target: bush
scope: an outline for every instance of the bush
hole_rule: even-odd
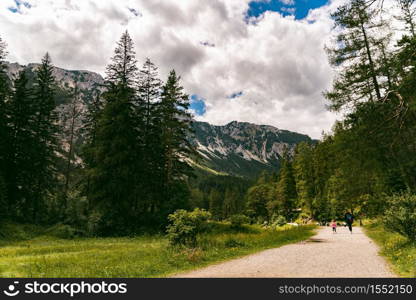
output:
[[[409,238],[411,240],[416,240],[416,196],[409,193],[405,193],[403,194],[389,197],[388,202],[388,207],[384,214],[383,220],[386,227],[387,228]]]
[[[238,229],[242,228],[242,225],[247,224],[248,224],[250,220],[249,219],[247,216],[239,214],[235,215],[232,215],[230,218],[231,227],[234,229]]]
[[[203,227],[204,223],[212,216],[209,212],[197,208],[191,212],[183,210],[178,210],[174,213],[168,216],[168,220],[170,224],[167,227],[167,232],[168,238],[171,244],[174,245],[188,246],[195,247],[197,243],[196,237]]]
[[[271,221],[273,227],[280,227],[286,224],[287,222],[286,218],[284,216],[280,215],[273,215],[272,219],[272,223]]]

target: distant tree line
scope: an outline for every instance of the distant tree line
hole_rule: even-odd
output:
[[[248,188],[252,185],[252,181],[244,178],[229,176],[210,175],[196,172],[197,176],[190,181],[190,191],[191,195],[190,200],[190,208],[199,208],[204,209],[210,212],[213,220],[228,220],[231,216],[245,213],[246,199],[246,193]]]
[[[148,58],[142,68],[138,68],[132,39],[126,31],[118,43],[111,62],[107,67],[105,84],[86,95],[76,86],[63,92],[57,86],[50,57],[47,53],[33,75],[29,70],[22,70],[17,77],[11,80],[6,73],[6,44],[0,40],[0,193],[1,217],[19,221],[37,223],[62,222],[92,231],[98,234],[128,234],[146,228],[159,228],[166,223],[167,215],[177,209],[189,207],[189,191],[186,180],[193,171],[183,159],[195,152],[187,139],[190,133],[191,116],[188,112],[189,98],[180,84],[180,78],[173,69],[164,84],[159,78],[157,68]],[[57,97],[66,96],[67,103],[65,111],[57,111]],[[89,96],[86,109],[81,106],[82,98]],[[77,135],[82,135],[82,145],[75,145]],[[75,147],[81,148],[80,158],[76,157]],[[82,160],[81,168],[74,162],[78,159]]]

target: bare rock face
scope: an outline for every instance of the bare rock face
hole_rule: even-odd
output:
[[[56,79],[58,85],[63,88],[74,88],[76,82],[79,89],[84,90],[91,90],[99,87],[104,83],[104,79],[100,74],[88,71],[72,70],[66,70],[58,67],[54,67],[53,73]],[[6,69],[9,76],[12,79],[16,78],[16,77],[20,71],[25,70],[33,73],[41,64],[32,63],[25,66],[21,65],[17,63],[6,63],[7,69]]]
[[[193,127],[195,134],[192,140],[203,160],[203,164],[207,167],[216,171],[229,174],[246,177],[253,177],[263,170],[272,171],[278,170],[280,160],[287,150],[289,154],[293,153],[295,146],[301,142],[307,142],[312,143],[311,138],[306,135],[279,129],[272,126],[262,125],[234,121],[224,126],[216,126],[201,122],[194,122]]]

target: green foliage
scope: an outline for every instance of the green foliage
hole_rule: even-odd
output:
[[[381,99],[381,71],[376,64],[382,57],[381,45],[384,45],[385,41],[388,37],[384,36],[380,37],[375,34],[376,29],[381,30],[385,24],[378,22],[378,10],[370,5],[367,5],[366,0],[352,0],[339,7],[336,12],[332,14],[336,27],[340,29],[339,33],[336,37],[336,42],[333,48],[328,49],[330,60],[334,67],[344,66],[343,72],[336,77],[331,91],[325,93],[325,95],[331,102],[332,109],[338,110],[351,103],[355,103],[365,100]]]
[[[293,174],[295,179],[298,198],[299,204],[305,209],[312,215],[314,210],[313,204],[313,200],[315,196],[315,189],[314,184],[315,182],[313,162],[314,156],[314,147],[311,145],[304,142],[298,144],[295,150],[295,153],[293,161]]]
[[[405,236],[411,240],[416,241],[416,196],[409,193],[404,193],[399,195],[395,195],[388,198],[388,203],[387,208],[384,214],[383,221],[386,227],[387,228],[404,236]]]
[[[250,220],[249,219],[247,216],[240,214],[236,214],[238,215],[232,215],[230,218],[230,223],[232,228],[237,229],[241,229],[244,224],[248,224]]]
[[[291,220],[296,215],[295,210],[298,204],[296,185],[293,168],[288,155],[286,155],[281,164],[281,168],[277,176],[278,177],[271,176],[268,178],[264,175],[260,177],[256,185],[255,185],[248,190],[246,197],[247,208],[246,213],[250,217],[260,223],[271,220],[276,215],[282,215]]]
[[[284,216],[280,215],[277,215],[279,216],[273,218],[272,220],[272,224],[279,227],[285,225],[287,222],[286,218]]]
[[[243,213],[245,206],[245,194],[251,183],[249,180],[242,178],[230,176],[210,175],[204,172],[196,172],[195,177],[189,179],[189,184],[191,188],[191,208],[203,208],[209,210],[214,220],[221,220],[228,219],[231,215]]]
[[[195,247],[197,244],[197,235],[201,230],[204,224],[211,216],[209,212],[197,208],[190,212],[183,210],[178,210],[174,213],[169,215],[168,218],[170,223],[167,227],[167,235],[169,240],[172,245],[186,246]]]
[[[247,215],[253,219],[260,221],[263,220],[268,220],[269,214],[267,206],[272,199],[274,190],[273,185],[269,184],[262,184],[260,185],[256,185],[252,187],[248,190],[246,198],[247,208]]]
[[[282,166],[279,173],[279,178],[276,185],[275,195],[273,200],[269,205],[269,214],[272,215],[276,213],[286,216],[287,219],[292,219],[294,216],[293,210],[297,207],[297,196],[296,185],[295,180],[293,174],[292,164],[289,160],[288,155],[283,161]]]

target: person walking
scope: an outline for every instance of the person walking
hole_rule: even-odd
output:
[[[354,220],[353,216],[351,212],[347,211],[345,215],[345,221],[348,227],[351,234],[352,234],[352,225]]]
[[[337,224],[335,220],[332,220],[331,225],[333,233],[336,233]]]

